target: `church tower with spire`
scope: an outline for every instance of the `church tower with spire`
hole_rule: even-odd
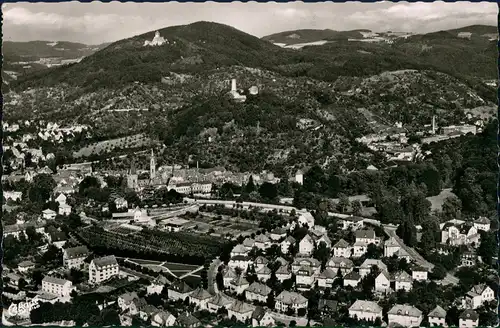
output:
[[[151,150],[150,165],[150,178],[151,180],[155,179],[156,175],[156,161],[153,149]]]

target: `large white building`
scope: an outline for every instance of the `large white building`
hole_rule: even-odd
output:
[[[305,297],[300,294],[294,292],[290,292],[285,290],[280,293],[275,299],[275,310],[280,311],[286,312],[288,309],[292,309],[296,311],[301,308],[307,309],[308,305],[308,301]]]
[[[377,303],[370,301],[360,300],[356,300],[349,309],[349,316],[358,320],[374,321],[378,318],[382,319],[382,309]]]
[[[88,257],[90,253],[87,247],[85,246],[79,246],[75,247],[69,248],[63,250],[63,261],[65,266],[70,269],[72,268],[76,268],[78,269],[82,268],[84,264],[84,260]]]
[[[405,305],[395,304],[388,312],[388,320],[389,325],[397,324],[406,327],[419,327],[423,319],[423,315],[421,311],[415,307],[409,305]]]
[[[50,276],[45,276],[42,281],[42,291],[62,297],[66,297],[70,295],[73,289],[72,282],[68,280],[58,278]]]
[[[119,276],[119,266],[115,256],[111,255],[112,256],[108,256],[95,259],[92,260],[89,266],[89,284],[96,284],[107,280],[115,276]]]

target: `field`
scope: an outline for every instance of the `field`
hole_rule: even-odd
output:
[[[73,157],[77,158],[80,157],[88,157],[92,155],[98,155],[109,152],[115,149],[124,148],[140,148],[148,146],[154,144],[154,141],[149,138],[143,134],[138,134],[121,138],[102,141],[82,148],[78,151],[73,153]]]
[[[455,196],[455,194],[450,190],[452,189],[443,189],[440,194],[436,196],[428,197],[427,198],[431,203],[431,210],[434,211],[441,211],[444,200],[449,197]]]
[[[185,264],[168,262],[161,265],[166,268],[167,268],[171,271],[185,271],[189,272],[194,270],[198,268],[200,266]]]

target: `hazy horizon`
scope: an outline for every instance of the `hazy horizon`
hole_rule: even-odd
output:
[[[86,3],[75,2],[61,3],[15,3],[3,5],[3,35],[5,41],[25,42],[32,41],[64,41],[94,45],[116,41],[155,30],[173,26],[190,24],[199,21],[209,21],[229,25],[242,31],[260,38],[264,36],[287,31],[309,29],[323,30],[328,29],[342,31],[365,29],[377,32],[395,31],[400,32],[427,33],[460,28],[472,25],[485,25],[496,26],[498,21],[497,14],[498,7],[496,3],[483,2],[477,3],[463,2],[449,3],[439,2],[427,3],[385,2],[373,3],[306,3],[300,2],[278,3],[235,2],[231,3],[140,3],[121,3],[117,2],[105,3],[98,2]]]

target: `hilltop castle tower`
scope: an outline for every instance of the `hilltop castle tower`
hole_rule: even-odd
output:
[[[127,187],[134,190],[138,189],[138,175],[135,166],[135,160],[132,160],[130,169],[127,176]]]
[[[156,161],[153,149],[151,150],[150,165],[150,178],[151,180],[155,179],[156,175]]]

